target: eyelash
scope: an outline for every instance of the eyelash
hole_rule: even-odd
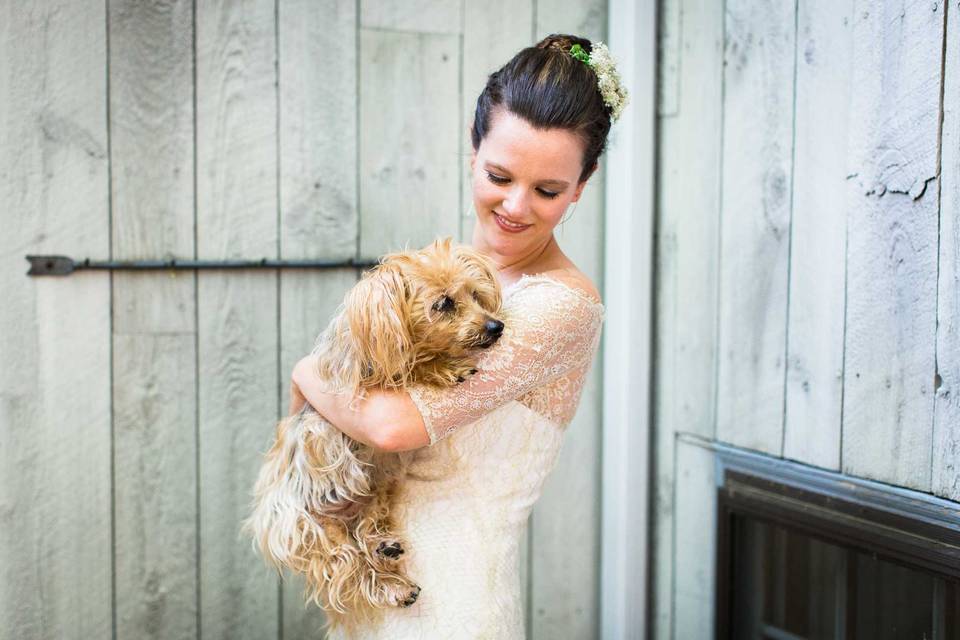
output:
[[[509,178],[502,177],[491,173],[488,170],[487,175],[489,180],[495,184],[502,185],[509,183]],[[559,194],[559,192],[550,192],[542,189],[538,189],[541,195],[549,199],[556,198]]]

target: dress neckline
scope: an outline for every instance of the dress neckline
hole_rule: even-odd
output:
[[[602,302],[595,300],[592,296],[580,289],[564,281],[549,275],[543,273],[531,274],[523,273],[520,278],[509,284],[502,287],[503,294],[512,293],[521,283],[528,282],[548,282],[560,285],[570,291],[577,295],[589,304],[602,310],[606,309]]]

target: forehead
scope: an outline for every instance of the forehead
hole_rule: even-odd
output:
[[[478,148],[478,161],[499,164],[516,176],[525,175],[533,179],[558,179],[574,181],[580,172],[584,144],[581,139],[568,130],[556,128],[546,129],[536,129],[525,120],[505,110],[500,109],[492,115],[490,129]]]

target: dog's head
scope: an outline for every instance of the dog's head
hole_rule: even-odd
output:
[[[503,323],[500,316],[501,294],[494,266],[485,256],[466,246],[452,244],[448,238],[436,241],[422,250],[398,252],[384,256],[378,266],[365,273],[359,283],[349,292],[345,301],[344,314],[353,349],[363,368],[359,387],[382,386],[397,387],[416,382],[432,384],[453,385],[474,371],[479,351],[495,343],[502,333]]]

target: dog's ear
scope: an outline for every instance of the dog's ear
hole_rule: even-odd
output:
[[[499,281],[495,264],[485,255],[467,245],[458,244],[454,246],[453,251],[455,257],[462,264],[477,278],[489,282],[488,292],[492,299],[494,309],[499,309],[501,304]]]
[[[361,280],[352,288],[347,297],[344,310],[350,334],[350,345],[356,370],[355,377],[360,387],[377,386],[401,386],[406,383],[410,368],[411,338],[409,318],[409,295],[399,262],[386,261],[365,274]]]

